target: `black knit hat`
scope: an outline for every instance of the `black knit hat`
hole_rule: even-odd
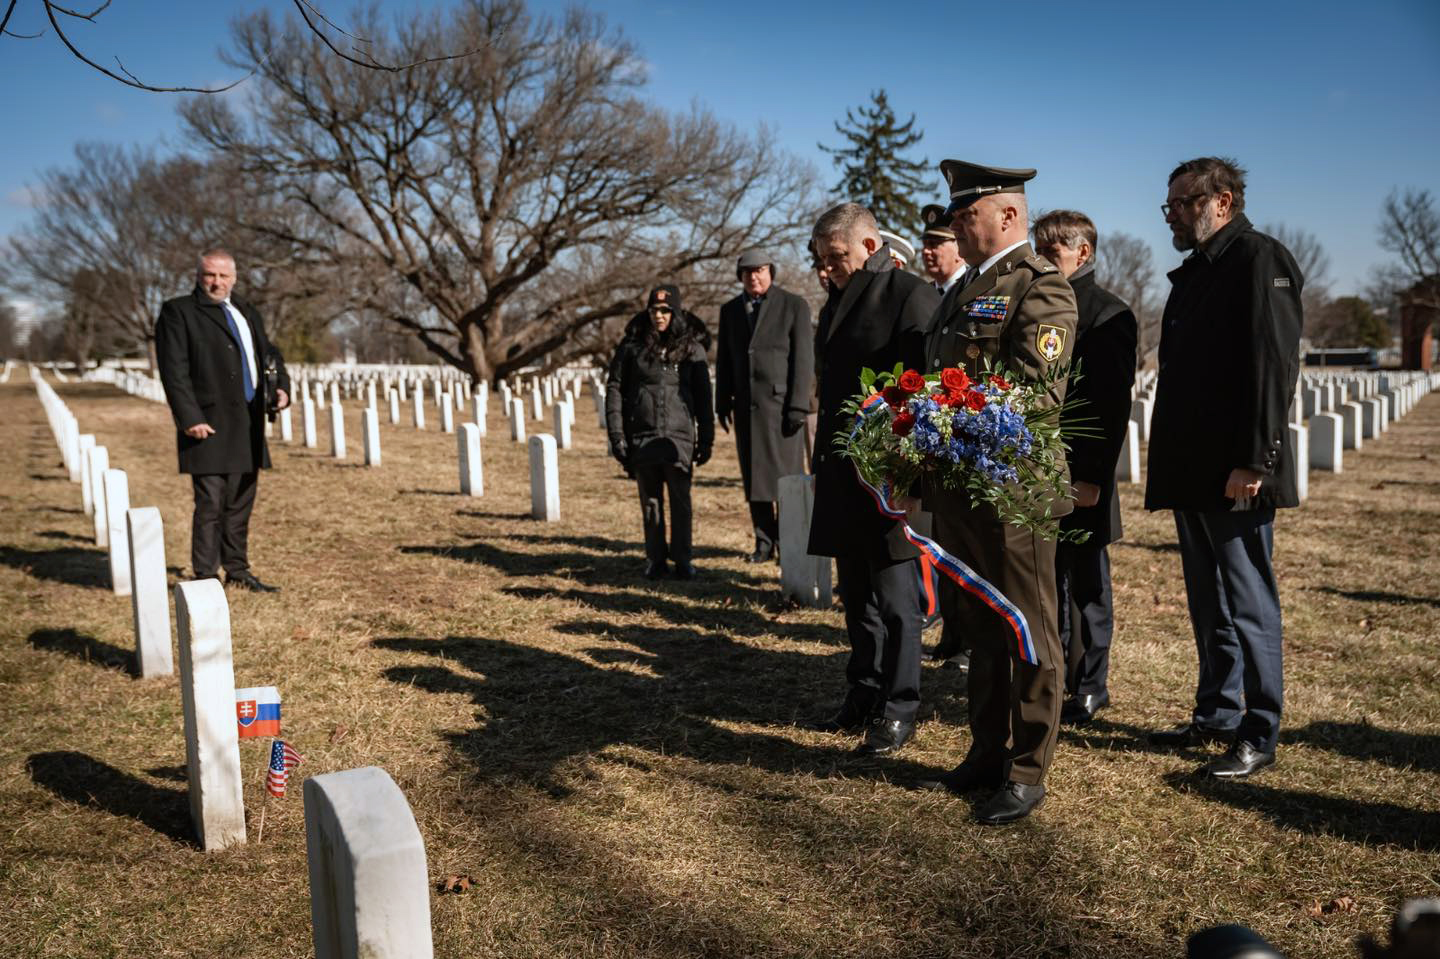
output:
[[[676,315],[681,314],[683,310],[680,293],[677,287],[671,284],[661,284],[652,289],[649,294],[646,306],[647,310],[656,306],[666,306]]]

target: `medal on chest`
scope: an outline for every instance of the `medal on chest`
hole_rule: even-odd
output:
[[[966,309],[967,316],[993,321],[1004,319],[1008,311],[1008,307],[1011,297],[1007,295],[979,297],[967,304]]]

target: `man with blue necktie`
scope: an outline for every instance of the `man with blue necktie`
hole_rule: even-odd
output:
[[[256,494],[258,469],[271,467],[264,431],[266,409],[280,410],[289,405],[290,382],[279,351],[267,340],[259,311],[231,294],[237,278],[234,257],[218,247],[201,253],[194,292],[168,301],[161,308],[156,333],[160,375],[176,426],[180,473],[191,474],[194,494],[191,561],[194,579],[215,578],[223,566],[227,583],[258,592],[275,592],[279,588],[263,583],[250,571],[248,560],[248,525]],[[267,391],[265,369],[273,363],[275,380]]]

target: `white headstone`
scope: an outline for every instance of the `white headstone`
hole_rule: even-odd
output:
[[[412,419],[414,427],[421,430],[425,429],[425,408],[422,391],[417,388],[412,397]]]
[[[1310,464],[1313,469],[1322,470],[1338,473],[1343,470],[1343,429],[1339,414],[1322,412],[1312,416],[1309,421],[1309,431]]]
[[[553,405],[552,412],[554,431],[560,449],[568,450],[572,447],[570,426],[568,417],[566,404],[562,401]]]
[[[346,443],[344,417],[344,411],[338,399],[332,397],[331,419],[332,456],[337,459],[346,459]]]
[[[512,440],[523,443],[526,439],[524,405],[522,400],[517,397],[512,399],[510,407],[511,430]]]
[[[178,583],[174,592],[178,639],[190,806],[201,848],[210,851],[245,842],[246,836],[236,714],[229,614],[224,589],[217,578]]]
[[[312,398],[306,397],[302,403],[302,421],[304,445],[307,448],[318,448],[317,421],[316,403]]]
[[[423,840],[403,793],[382,768],[366,767],[308,777],[303,792],[315,959],[431,959],[433,953],[429,906],[429,880]]]
[[[63,458],[68,470],[70,482],[81,483],[82,460],[80,453],[79,429],[77,419],[67,411],[63,413],[62,425],[61,446]]]
[[[408,402],[407,387],[407,380],[403,375],[398,381],[397,387],[399,402]]]
[[[444,393],[441,410],[441,420],[442,432],[447,433],[453,433],[455,429],[454,408],[451,402],[451,393]]]
[[[1140,425],[1132,418],[1127,425],[1127,430],[1116,465],[1116,481],[1120,483],[1141,483],[1140,444]]]
[[[340,405],[340,397],[338,381],[332,380],[329,385],[329,402],[332,407]]]
[[[486,395],[483,382],[482,389],[478,390],[472,398],[472,407],[473,423],[478,427],[480,437],[485,437],[487,433],[487,414]]]
[[[537,520],[552,522],[560,520],[560,507],[558,461],[555,438],[548,434],[540,434],[529,438],[530,482],[532,506],[530,515]]]
[[[593,395],[599,429],[603,432],[608,430],[607,416],[605,394],[605,387],[597,382]]]
[[[1379,436],[1383,428],[1381,424],[1383,403],[1379,399],[1369,398],[1360,401],[1361,411],[1361,428],[1362,436],[1366,439],[1371,439]]]
[[[1361,449],[1363,445],[1363,440],[1361,418],[1361,407],[1357,402],[1347,401],[1340,405],[1338,412],[1342,418],[1343,445],[1345,449]]]
[[[389,388],[387,391],[387,397],[389,413],[389,421],[391,425],[398,425],[400,421],[400,398],[395,388]]]
[[[136,645],[136,656],[139,673],[142,678],[171,675],[173,669],[162,517],[157,507],[130,508],[126,513],[127,531],[129,544],[132,608]]]
[[[1148,442],[1150,438],[1150,426],[1153,409],[1153,401],[1147,396],[1141,396],[1132,401],[1131,420],[1137,423],[1139,430],[1139,436],[1142,441]]]
[[[462,424],[457,438],[460,493],[465,496],[483,496],[483,468],[479,427],[473,423]]]
[[[532,410],[533,419],[538,421],[543,419],[543,409],[541,392],[538,386],[532,386],[531,394]]]
[[[362,412],[363,452],[365,466],[381,466],[381,450],[378,411],[372,407],[367,407]]]
[[[1303,390],[1304,414],[1306,420],[1317,412],[1321,411],[1321,391],[1315,387],[1309,387]]]
[[[376,384],[372,381],[366,383],[366,409],[378,410],[377,401]]]
[[[107,520],[107,532],[109,563],[113,593],[118,596],[130,596],[131,590],[129,545],[126,520],[126,514],[129,509],[128,478],[124,470],[107,468],[102,475],[102,490]]]
[[[93,515],[95,492],[92,487],[90,471],[86,467],[81,469],[82,506],[86,516]],[[78,439],[78,447],[83,467],[87,460],[89,450],[95,447],[96,440],[94,434],[81,434]]]
[[[813,502],[813,477],[801,474],[780,477],[778,488],[779,551],[782,595],[805,606],[828,607],[831,603],[831,558],[809,555],[808,550]]]
[[[98,495],[93,495],[93,527],[96,547],[107,547],[109,542],[108,530],[109,526],[105,511],[105,505],[103,493],[103,472],[109,468],[108,451],[106,447],[97,445],[88,450],[87,467],[90,473],[91,492],[99,491]]]
[[[1309,440],[1309,429],[1303,425],[1289,424],[1291,443],[1290,448],[1296,480],[1298,498],[1303,504],[1308,498],[1308,478],[1310,467]]]
[[[280,425],[281,440],[286,443],[293,442],[293,430],[292,409],[289,405],[279,412],[278,417]]]

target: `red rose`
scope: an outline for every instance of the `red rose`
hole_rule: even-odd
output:
[[[985,407],[987,400],[984,394],[974,390],[966,392],[964,399],[964,405],[969,409],[973,411],[979,411]]]
[[[964,390],[970,385],[970,379],[964,370],[956,368],[948,368],[941,371],[940,383],[947,391],[956,392]]]
[[[912,370],[906,370],[900,376],[898,382],[899,388],[909,394],[914,394],[922,391],[925,387],[925,380],[923,376],[917,372]]]
[[[909,396],[902,390],[895,386],[887,386],[882,391],[882,396],[886,403],[893,408],[898,409],[904,405]]]
[[[915,422],[915,418],[913,414],[908,411],[902,411],[895,416],[892,422],[892,431],[896,434],[902,436],[907,436],[913,429]]]
[[[963,404],[964,391],[945,391],[934,395],[933,397],[937,404],[943,407],[955,407]]]
[[[991,374],[988,379],[991,384],[1002,391],[1007,391],[1011,389],[1011,385],[1002,377],[996,374]]]

